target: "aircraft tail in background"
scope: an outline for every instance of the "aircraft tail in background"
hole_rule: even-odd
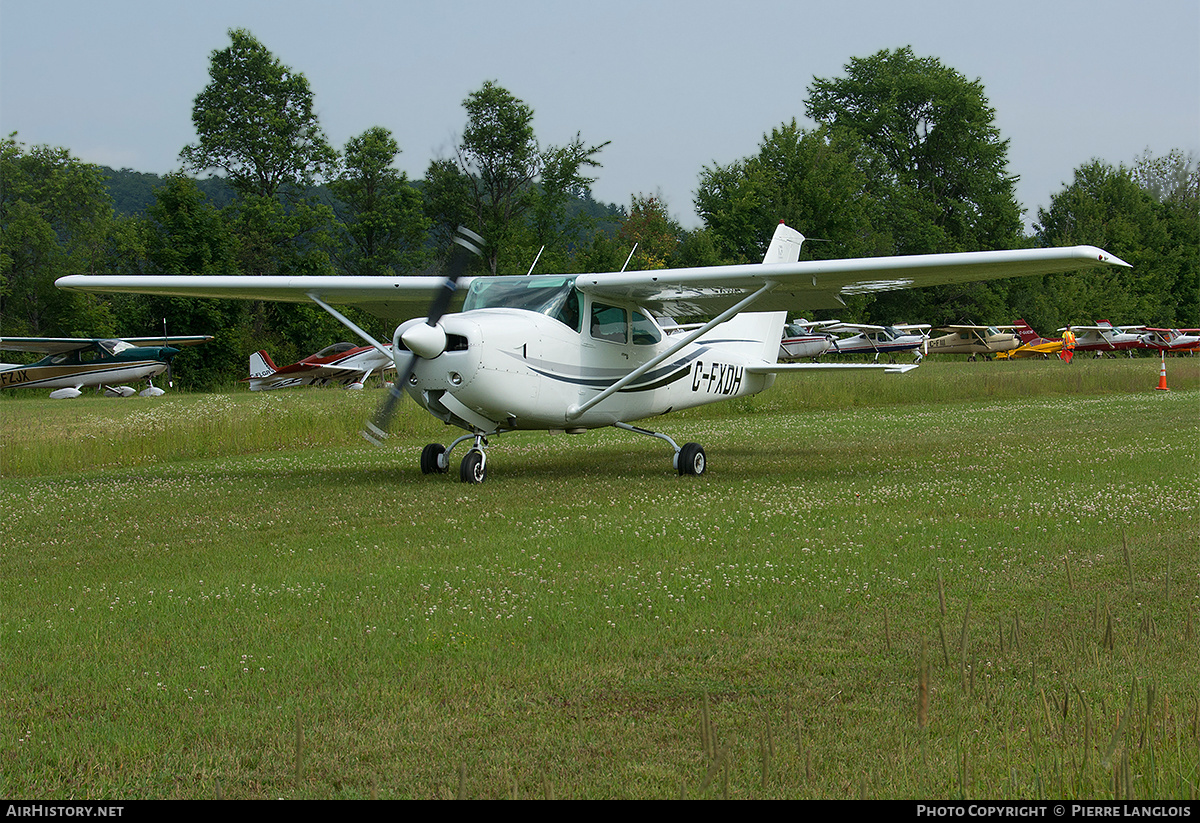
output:
[[[268,377],[279,371],[267,352],[260,350],[250,355],[249,360],[249,375],[251,379],[259,379]]]
[[[1016,333],[1023,344],[1030,345],[1039,341],[1040,337],[1029,325],[1024,319],[1019,319],[1014,326]]]

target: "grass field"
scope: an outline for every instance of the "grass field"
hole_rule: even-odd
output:
[[[568,437],[521,433],[493,439],[483,486],[419,474],[419,447],[454,434],[408,404],[386,449],[372,449],[356,434],[382,393],[323,390],[53,401],[29,393],[0,395],[5,434],[0,455],[0,795],[8,798],[1115,798],[1196,799],[1200,789],[1200,359],[1168,360],[1169,392],[1157,392],[1159,361],[1146,359],[1007,363],[931,362],[910,375],[781,379],[767,394],[648,421],[646,425],[707,447],[708,474],[679,478],[662,442],[609,430]]]

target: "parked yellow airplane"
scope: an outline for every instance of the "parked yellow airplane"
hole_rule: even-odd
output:
[[[1070,362],[1073,356],[1075,343],[1075,334],[1067,329],[1062,338],[1050,339],[1040,337],[1022,318],[1015,326],[1021,345],[1014,349],[996,354],[997,359],[1018,359],[1032,357],[1041,357],[1047,360],[1052,353],[1065,362]]]

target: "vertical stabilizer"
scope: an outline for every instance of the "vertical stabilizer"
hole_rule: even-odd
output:
[[[805,238],[801,233],[789,227],[781,221],[776,229],[763,260],[763,264],[775,264],[794,263],[798,261],[802,244]]]
[[[277,371],[275,365],[266,351],[260,350],[250,355],[249,360],[249,375],[251,379],[259,379],[269,377]]]
[[[1015,329],[1021,342],[1028,345],[1038,342],[1039,336],[1031,328],[1024,319],[1019,319],[1015,325]]]

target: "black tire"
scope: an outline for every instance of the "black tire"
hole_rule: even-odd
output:
[[[486,465],[483,453],[473,448],[464,457],[460,465],[460,478],[463,483],[481,484],[486,478]]]
[[[697,476],[703,474],[706,468],[706,456],[702,447],[696,443],[686,443],[679,452],[677,469],[680,475],[688,475]]]
[[[441,456],[445,454],[445,448],[442,444],[433,443],[425,446],[421,453],[420,462],[421,470],[423,474],[445,473],[448,468],[440,463]]]

